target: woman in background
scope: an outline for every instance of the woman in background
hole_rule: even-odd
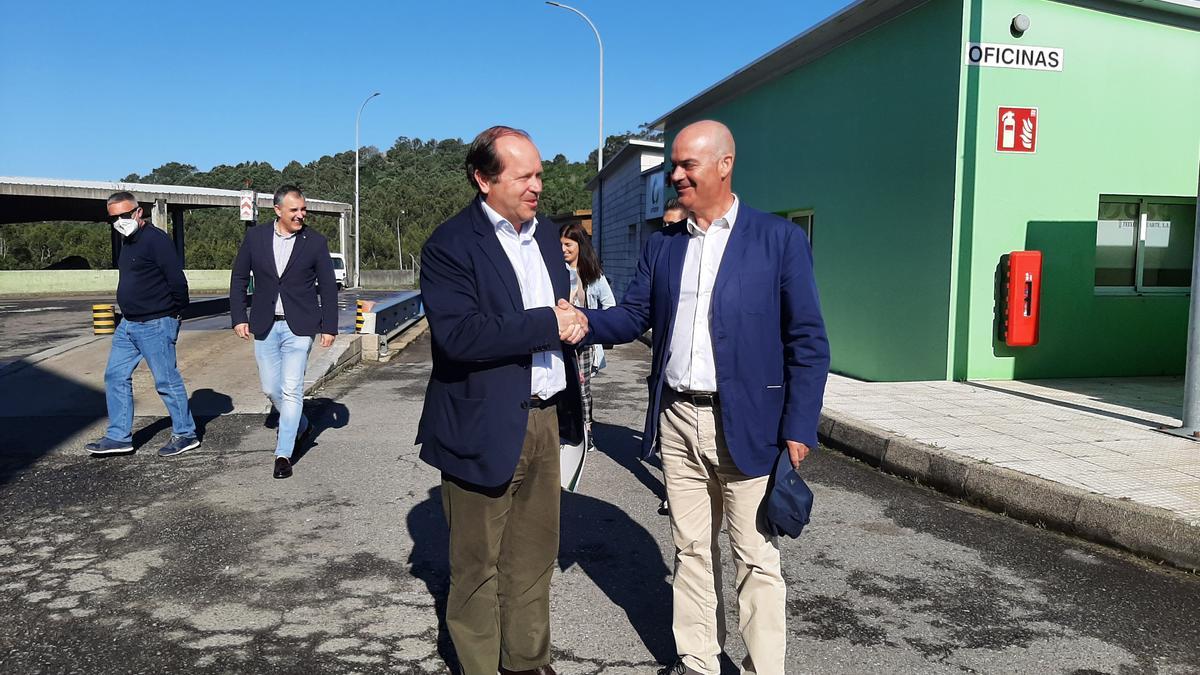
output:
[[[559,228],[564,260],[571,273],[571,301],[575,306],[596,309],[603,309],[615,306],[615,299],[608,283],[603,274],[598,257],[583,226],[578,223],[570,223]],[[606,365],[603,349],[600,345],[579,345],[577,363],[583,401],[583,411],[589,452],[595,449],[592,431],[592,397],[590,387],[591,377]]]

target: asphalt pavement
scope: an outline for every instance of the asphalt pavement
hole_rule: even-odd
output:
[[[57,446],[29,468],[0,476],[0,649],[0,672],[20,673],[252,672],[257,673],[443,673],[453,651],[440,621],[447,585],[446,538],[436,472],[418,460],[412,442],[429,371],[429,338],[423,337],[387,364],[360,366],[320,390],[307,405],[319,432],[286,482],[270,479],[273,433],[263,415],[224,415],[205,421],[204,446],[176,458],[160,459],[151,451],[170,431],[159,419],[138,418],[145,449],[132,456],[91,459],[77,447]],[[789,584],[787,673],[1200,673],[1200,578],[986,512],[821,448],[803,466],[817,499],[812,521],[799,540],[783,541],[784,572]],[[607,370],[595,380],[598,452],[589,456],[580,494],[564,494],[559,570],[551,590],[556,664],[559,673],[647,673],[671,656],[669,522],[656,512],[661,485],[657,468],[635,459],[644,408],[648,350],[638,343],[611,351]],[[727,673],[741,657],[729,555],[725,555],[726,605],[730,610]],[[8,441],[46,420],[14,421],[0,430],[0,454]]]
[[[92,303],[113,303],[111,296],[95,296],[91,297],[56,297],[0,298],[0,367],[35,353],[92,333]]]
[[[99,303],[115,303],[112,295],[89,296],[0,298],[0,367],[34,354],[92,334],[92,305]],[[369,291],[349,289],[338,293],[339,333],[354,333],[356,299],[380,299],[399,291]],[[228,312],[217,315],[187,320],[182,327],[186,330],[226,329],[231,326]],[[206,294],[193,298],[198,299],[217,296]]]

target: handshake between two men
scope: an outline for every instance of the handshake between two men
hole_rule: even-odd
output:
[[[560,299],[554,309],[558,324],[560,339],[564,342],[574,345],[581,342],[588,332],[588,324],[586,316],[577,308],[564,299]]]

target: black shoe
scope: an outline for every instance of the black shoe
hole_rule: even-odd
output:
[[[658,508],[658,513],[661,515],[669,515],[669,508],[668,501],[665,499],[661,501],[661,502]]]
[[[657,671],[657,675],[702,675],[701,673],[685,666],[682,661],[682,659],[678,659],[674,663],[663,668]]]
[[[292,476],[292,469],[290,460],[287,457],[277,456],[274,463],[273,477],[276,479],[285,479]]]

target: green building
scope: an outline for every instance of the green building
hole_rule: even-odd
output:
[[[667,154],[674,134],[690,121],[712,117],[729,125],[738,143],[733,187],[746,204],[791,217],[809,230],[836,372],[871,380],[993,379],[1180,374],[1184,369],[1200,151],[1200,3],[1195,0],[864,0],[783,45],[676,108],[655,123],[666,131]],[[1004,255],[1021,249],[1043,252],[1040,341],[1031,347],[1010,347],[998,336],[998,275]]]

